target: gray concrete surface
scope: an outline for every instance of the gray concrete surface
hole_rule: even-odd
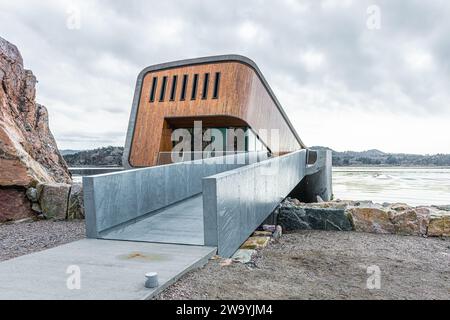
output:
[[[298,199],[303,202],[309,203],[318,202],[317,195],[324,201],[330,201],[333,195],[332,188],[332,152],[329,150],[322,150],[314,151],[308,150],[308,163],[306,167],[306,176],[298,186],[293,190],[289,196]]]
[[[20,257],[0,263],[0,300],[8,300],[17,299],[21,300],[30,299],[34,300],[75,299],[98,299],[102,300],[111,299],[124,299],[128,300],[139,299],[148,299],[162,291],[185,273],[206,263],[217,249],[211,247],[178,245],[85,239],[48,250]],[[67,281],[71,274],[66,273],[69,266],[78,266],[81,274],[80,290],[68,290]],[[153,289],[144,288],[145,276],[147,272],[157,272],[159,276],[160,287]]]
[[[317,160],[315,164],[311,166],[307,165],[306,172],[307,176],[305,178],[304,185],[305,183],[304,191],[306,198],[306,202],[317,202],[317,195],[324,201],[330,201],[333,195],[332,188],[332,151],[328,150],[319,150],[321,151],[316,151],[317,155]]]
[[[301,150],[286,155],[208,177],[203,179],[203,200],[205,245],[218,247],[218,254],[225,257],[231,256],[252,233],[276,208],[279,204],[300,182],[306,174],[306,150]]]
[[[138,241],[164,243],[186,244],[193,245],[204,245],[204,240],[202,194],[196,196],[182,201],[165,208],[139,220],[131,222],[100,234],[101,238],[105,239]]]
[[[202,178],[232,169],[244,166],[248,158],[248,154],[240,154],[221,158],[212,158],[141,169],[131,170],[94,176],[83,177],[83,183],[87,233],[88,238],[98,238],[100,233],[168,206],[201,193],[202,189]]]

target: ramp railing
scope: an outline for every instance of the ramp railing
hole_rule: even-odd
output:
[[[247,153],[241,153],[222,157],[211,158],[140,169],[130,170],[93,176],[83,177],[84,203],[85,203],[87,236],[91,238],[101,238],[101,233],[126,223],[131,223],[155,211],[202,193],[202,178],[243,166],[249,163],[263,159],[263,155],[254,155]]]

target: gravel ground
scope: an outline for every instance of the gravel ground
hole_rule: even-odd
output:
[[[284,235],[281,240],[260,251],[252,264],[245,265],[236,263],[226,266],[220,266],[221,260],[211,260],[204,268],[190,273],[159,295],[157,299],[450,299],[450,239],[427,238],[370,234],[350,232],[303,231]],[[39,221],[0,225],[0,261],[65,244],[85,237],[84,221]],[[377,265],[381,271],[381,288],[377,290],[367,290],[367,266]]]
[[[272,243],[257,255],[254,267],[237,263],[222,267],[219,260],[212,260],[202,269],[191,272],[160,294],[158,299],[450,299],[450,240],[392,235],[383,235],[349,232],[305,231],[284,235],[278,243]],[[381,288],[377,290],[367,290],[367,266],[377,265],[381,271]]]
[[[85,237],[85,226],[84,221],[44,221],[26,222],[11,224],[6,224],[0,225],[0,261],[11,259],[16,257],[34,252],[40,251],[81,239]]]

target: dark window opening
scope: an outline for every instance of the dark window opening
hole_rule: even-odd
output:
[[[180,98],[180,100],[185,100],[186,95],[186,91],[188,82],[188,75],[184,75],[183,77],[181,93]]]
[[[198,74],[195,74],[194,76],[192,90],[191,96],[191,100],[195,100],[197,95],[198,79]]]
[[[174,101],[175,99],[176,94],[177,82],[178,77],[175,74],[172,79],[172,84],[170,97],[170,101]]]
[[[156,91],[157,87],[157,79],[158,81],[157,77],[153,77],[152,81],[152,85],[150,95],[150,102],[154,102],[155,98]]]
[[[213,99],[218,99],[219,93],[220,82],[221,74],[222,73],[218,72],[215,75],[215,79],[213,95]]]
[[[161,88],[159,101],[162,102],[164,101],[166,90],[167,85],[167,81],[168,77],[166,76],[164,76],[162,80],[162,84]]]
[[[203,88],[202,93],[202,99],[207,99],[208,94],[209,80],[209,73],[206,73],[204,76]]]

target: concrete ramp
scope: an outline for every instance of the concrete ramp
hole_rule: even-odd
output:
[[[190,246],[148,243],[86,239],[44,251],[24,256],[0,263],[0,300],[61,300],[111,300],[125,300],[150,299],[190,270],[203,266],[216,252],[215,248],[200,246]],[[72,274],[66,272],[71,265],[80,269],[81,288],[70,290],[67,285],[67,281]],[[156,289],[147,289],[144,285],[147,272],[158,272],[161,286]]]
[[[282,201],[308,177],[306,185],[309,197],[329,200],[331,196],[331,152],[313,152],[306,150],[299,150],[288,154],[267,159],[257,154],[246,154],[178,163],[167,165],[87,177],[83,178],[87,233],[88,238],[197,245],[204,245],[218,248],[218,254],[224,257],[230,257],[253,232],[277,207]]]
[[[202,195],[200,194],[164,208],[148,215],[140,219],[117,227],[101,233],[102,239],[137,241],[176,244],[199,245],[204,245],[203,211],[202,204]]]

